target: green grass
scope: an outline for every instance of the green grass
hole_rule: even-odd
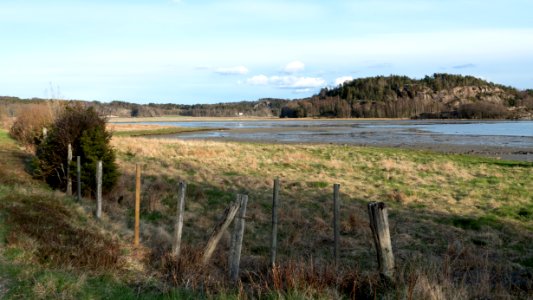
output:
[[[12,143],[11,142],[13,141],[9,135],[8,131],[0,128],[0,144]]]
[[[113,135],[119,137],[134,137],[143,136],[162,135],[166,135],[182,133],[194,132],[205,131],[210,131],[221,130],[223,129],[201,128],[179,127],[174,127],[170,128],[165,128],[155,129],[141,130],[119,131],[114,132]]]

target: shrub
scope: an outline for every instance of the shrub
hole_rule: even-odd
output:
[[[80,156],[81,160],[81,171],[82,193],[87,194],[95,194],[96,188],[96,181],[95,177],[97,161],[102,159],[103,165],[103,193],[111,190],[117,182],[118,176],[117,166],[115,162],[115,154],[109,143],[111,138],[111,133],[106,130],[106,120],[100,116],[92,107],[86,108],[79,105],[68,106],[59,116],[52,126],[47,138],[37,147],[37,158],[36,175],[45,179],[48,184],[54,188],[64,189],[66,185],[66,179],[67,167],[71,169],[71,174],[75,174],[75,160],[68,165],[67,158],[68,144],[72,144],[73,157]]]
[[[25,109],[21,110],[17,116],[16,120],[13,124],[10,131],[11,136],[24,145],[28,146],[38,144],[42,138],[42,131],[43,127],[49,127],[53,120],[53,113],[47,105],[41,104],[27,104]]]
[[[508,116],[508,111],[506,107],[500,104],[492,103],[478,102],[461,105],[458,110],[458,114],[460,118],[477,119],[483,119],[504,118]]]

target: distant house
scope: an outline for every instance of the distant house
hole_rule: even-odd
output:
[[[238,116],[243,116],[245,114],[241,112],[240,113],[239,111]]]

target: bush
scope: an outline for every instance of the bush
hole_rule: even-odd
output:
[[[42,138],[42,131],[43,127],[49,127],[53,120],[53,113],[47,105],[41,104],[27,104],[25,108],[21,110],[11,128],[10,133],[11,136],[22,144],[27,146],[39,144]]]
[[[71,170],[70,174],[75,174],[76,166],[75,159],[79,155],[81,159],[81,171],[82,193],[95,195],[96,189],[96,167],[98,159],[103,161],[103,192],[109,192],[115,185],[119,176],[115,159],[115,153],[109,144],[112,134],[106,130],[106,120],[98,115],[94,109],[77,105],[67,107],[59,116],[50,129],[47,139],[37,147],[37,160],[36,175],[46,180],[49,185],[54,188],[65,189],[67,184],[66,180],[67,166]],[[73,156],[74,160],[68,166],[67,161],[68,143],[72,145]]]
[[[500,104],[480,102],[476,102],[474,103],[464,104],[460,106],[458,110],[458,114],[460,118],[475,119],[490,119],[503,118],[507,117],[509,113],[506,107]]]

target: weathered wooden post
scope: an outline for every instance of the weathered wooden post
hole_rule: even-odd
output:
[[[377,203],[373,202],[368,204],[368,209],[371,228],[377,253],[377,257],[380,275],[393,283],[394,273],[394,258],[392,250],[389,227],[387,209],[385,203],[381,202]]]
[[[234,229],[230,254],[230,280],[237,281],[239,277],[239,273],[240,259],[242,248],[243,239],[245,227],[245,216],[248,197],[247,195],[238,195],[240,206],[238,214],[234,222]]]
[[[277,211],[279,203],[279,198],[280,182],[278,177],[274,181],[273,195],[272,210],[272,225],[271,248],[271,258],[270,262],[272,267],[274,267],[276,263],[277,245],[278,218],[278,214]]]
[[[77,156],[77,199],[80,203],[81,199],[81,157],[79,156]]]
[[[238,201],[234,201],[226,209],[224,215],[222,219],[214,228],[205,248],[203,258],[202,260],[203,264],[207,263],[211,257],[218,243],[224,232],[229,226],[235,217],[238,211],[240,205]]]
[[[135,201],[135,214],[134,235],[134,245],[137,246],[139,245],[140,225],[140,205],[141,183],[141,166],[140,164],[136,164],[136,180]]]
[[[177,219],[175,226],[175,236],[173,246],[173,253],[177,260],[180,254],[181,248],[181,240],[183,227],[184,204],[186,192],[186,182],[179,182],[178,191]]]
[[[102,161],[98,161],[97,164],[96,180],[97,182],[97,194],[96,192],[97,200],[97,204],[96,215],[97,219],[101,219],[102,209],[102,178],[103,174],[102,167]]]
[[[334,184],[333,189],[333,219],[334,241],[334,257],[335,267],[338,268],[339,264],[339,259],[340,245],[339,247],[340,239],[340,227],[339,223],[340,219],[340,199],[339,195],[340,185],[338,184]]]
[[[231,267],[233,264],[234,254],[236,241],[236,237],[235,233],[237,230],[237,221],[235,220],[233,232],[231,232],[230,237],[230,243],[228,259],[228,266],[230,270],[230,277],[231,275]],[[242,200],[241,194],[237,194],[235,202],[236,202],[239,207],[240,207]],[[236,215],[235,219],[236,219],[238,217]],[[238,210],[237,215],[239,212]]]
[[[72,159],[73,154],[72,153],[72,147],[70,143],[68,144],[67,163],[67,185],[66,194],[69,196],[73,195],[72,194],[72,179],[70,173],[70,166]]]

